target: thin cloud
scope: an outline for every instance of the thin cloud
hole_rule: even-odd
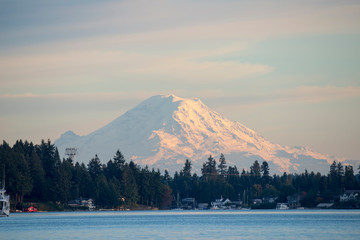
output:
[[[360,97],[360,87],[352,86],[341,87],[335,86],[300,86],[295,88],[264,94],[248,94],[230,93],[220,89],[216,90],[211,89],[205,90],[195,90],[191,91],[178,89],[174,91],[126,91],[104,92],[82,92],[64,93],[42,94],[27,93],[21,94],[0,94],[0,99],[44,99],[62,100],[73,101],[81,101],[85,102],[96,99],[96,101],[120,101],[122,100],[141,101],[149,97],[156,95],[173,93],[181,97],[194,97],[213,103],[217,103],[221,105],[226,104],[224,105],[232,104],[245,107],[246,106],[293,103],[319,103],[333,101],[355,97]]]
[[[307,104],[329,102],[344,99],[360,97],[360,87],[354,86],[338,87],[340,86],[300,86],[298,87],[279,91],[260,94],[258,93],[246,93],[248,94],[231,93],[219,90],[215,91],[211,90],[206,91],[206,90],[197,92],[197,96],[201,99],[203,99],[215,105],[220,106],[257,107],[269,105],[288,104],[306,103]]]
[[[120,50],[116,51],[100,51],[94,50],[90,51],[82,50],[76,52],[71,51],[54,54],[39,54],[19,56],[5,57],[0,58],[0,69],[3,88],[12,88],[14,89],[27,87],[31,88],[42,87],[57,87],[69,84],[81,86],[82,84],[99,83],[116,83],[120,78],[122,83],[127,82],[127,79],[135,79],[139,82],[150,80],[155,81],[181,81],[189,83],[202,82],[227,81],[249,76],[261,74],[267,74],[274,69],[270,66],[260,64],[244,63],[232,61],[197,61],[201,58],[219,54],[225,54],[230,51],[225,49],[213,50],[198,52],[193,52],[162,56],[125,52]]]
[[[340,3],[316,4],[312,2],[282,2],[254,1],[253,3],[231,2],[216,2],[197,3],[186,1],[174,4],[161,1],[157,4],[147,1],[124,1],[120,3],[94,4],[87,6],[68,6],[61,10],[55,9],[48,9],[58,16],[69,16],[69,20],[64,19],[60,22],[55,21],[50,24],[37,25],[16,31],[9,30],[7,37],[12,36],[18,38],[30,36],[57,35],[61,33],[58,39],[52,39],[56,42],[61,42],[69,40],[84,44],[84,34],[90,42],[107,42],[111,44],[144,44],[148,43],[161,45],[168,42],[179,43],[209,40],[247,40],[262,39],[301,34],[325,34],[348,33],[359,33],[358,23],[360,14],[360,4],[345,2]]]
[[[312,4],[279,4],[269,10],[250,4],[229,3],[225,4],[212,3],[206,6],[211,13],[220,12],[216,20],[211,20],[212,15],[201,10],[204,5],[199,3],[194,5],[187,2],[179,4],[180,9],[190,9],[191,13],[201,12],[203,16],[195,18],[196,22],[178,21],[186,18],[186,14],[163,1],[158,7],[153,7],[141,11],[163,12],[168,17],[174,13],[175,19],[170,18],[167,24],[146,30],[147,16],[136,10],[141,4],[150,4],[145,1],[126,1],[121,3],[108,3],[103,6],[92,5],[84,11],[85,17],[77,19],[74,24],[58,23],[48,26],[61,33],[68,31],[80,32],[45,44],[41,40],[36,44],[16,49],[5,50],[0,59],[0,73],[3,91],[24,91],[19,88],[40,88],[60,87],[70,83],[75,88],[80,88],[84,85],[95,85],[101,82],[118,87],[116,82],[141,84],[148,81],[161,82],[207,83],[236,80],[244,77],[268,74],[274,70],[270,63],[230,61],[215,61],[215,56],[231,54],[244,50],[251,41],[297,34],[323,34],[345,32],[356,33],[360,30],[357,25],[360,14],[360,4],[331,5],[322,7],[316,6],[312,9]],[[82,24],[93,25],[97,30],[106,27],[113,30],[107,32],[95,31],[89,35],[81,35],[81,29],[87,29]],[[118,7],[123,11],[129,8],[134,10],[134,15],[115,14]],[[72,15],[82,8],[78,6],[66,8]],[[142,26],[138,31],[132,32],[126,29],[131,29],[134,23]],[[125,30],[117,31],[118,24],[128,23]],[[110,20],[98,21],[108,11]],[[235,9],[241,9],[243,14],[236,14]],[[160,20],[152,15],[153,21]],[[200,46],[205,46],[202,50],[198,50]],[[135,19],[142,16],[142,20]],[[89,14],[95,17],[90,19]],[[251,13],[256,13],[253,17]],[[25,31],[25,35],[30,33]]]
[[[0,99],[24,99],[33,98],[37,98],[41,97],[40,95],[31,93],[24,93],[22,94],[0,94]]]
[[[346,86],[348,87],[328,86],[300,86],[296,88],[283,91],[278,93],[277,96],[279,96],[279,100],[287,100],[295,102],[322,103],[320,102],[334,101],[340,99],[355,97],[360,97],[360,87],[356,87],[352,86],[352,87]]]
[[[133,92],[125,91],[119,91],[115,92],[83,92],[63,93],[41,94],[26,93],[22,94],[0,94],[0,99],[34,99],[51,100],[55,100],[62,101],[60,100],[73,101],[80,101],[84,102],[93,101],[108,101],[131,100],[143,100],[148,97],[159,94],[159,91],[137,91]]]

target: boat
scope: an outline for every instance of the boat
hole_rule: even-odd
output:
[[[10,204],[9,195],[6,194],[5,185],[5,169],[4,171],[2,184],[2,188],[0,190],[0,217],[2,217],[9,216],[10,210]]]
[[[276,209],[279,210],[288,210],[289,208],[288,204],[286,203],[277,203]]]
[[[23,212],[37,212],[38,210],[36,207],[32,206],[24,208],[23,207]]]

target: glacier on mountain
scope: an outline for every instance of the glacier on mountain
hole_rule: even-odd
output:
[[[229,165],[236,165],[238,169],[249,168],[255,160],[268,162],[272,173],[287,172],[300,172],[306,170],[325,173],[329,171],[329,165],[334,161],[344,161],[334,157],[314,152],[305,147],[285,147],[275,144],[238,122],[232,122],[209,108],[197,98],[190,99],[182,98],[172,95],[158,95],[145,100],[136,107],[130,110],[107,125],[85,136],[79,136],[69,130],[54,142],[62,157],[67,147],[77,147],[79,155],[75,157],[77,161],[86,163],[97,154],[104,164],[113,157],[118,148],[128,160],[132,160],[143,166],[147,165],[162,170],[167,169],[172,172],[181,170],[186,159],[191,159],[195,171],[199,172],[202,165],[210,155],[216,158],[223,152]]]

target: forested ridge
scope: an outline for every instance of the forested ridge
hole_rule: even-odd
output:
[[[4,141],[0,146],[0,169],[2,173],[5,167],[6,179],[6,190],[10,194],[12,209],[21,209],[25,203],[54,202],[60,207],[64,208],[70,200],[81,198],[90,198],[94,199],[96,206],[103,208],[135,208],[140,205],[166,209],[171,208],[176,198],[180,199],[190,197],[195,198],[198,203],[209,203],[220,197],[243,201],[243,205],[251,206],[253,199],[273,198],[278,202],[287,202],[290,197],[296,195],[302,207],[314,207],[319,203],[326,203],[331,202],[340,207],[359,207],[359,198],[348,204],[339,203],[339,195],[348,190],[360,190],[359,175],[360,166],[354,170],[353,166],[333,162],[327,175],[307,171],[295,174],[284,173],[280,175],[271,175],[268,163],[255,161],[248,171],[242,168],[241,172],[236,166],[228,166],[224,155],[222,153],[217,161],[211,155],[201,168],[201,175],[192,172],[192,165],[190,160],[186,159],[183,168],[171,176],[167,170],[162,174],[159,170],[150,169],[146,166],[140,166],[132,161],[127,161],[119,150],[114,154],[114,158],[103,165],[96,154],[87,164],[74,162],[70,159],[61,159],[56,147],[50,140],[44,141],[37,145],[19,140],[12,147]]]

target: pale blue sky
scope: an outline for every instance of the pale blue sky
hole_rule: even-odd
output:
[[[292,146],[297,145],[308,146],[314,151],[351,159],[360,159],[359,139],[360,135],[360,1],[216,1],[164,1],[129,0],[121,1],[8,1],[0,0],[0,138],[12,143],[18,139],[26,139],[37,143],[42,139],[50,138],[53,142],[65,131],[72,130],[83,136],[101,127],[152,95],[173,93],[181,97],[197,97],[210,107],[232,120],[241,122],[275,143]]]

